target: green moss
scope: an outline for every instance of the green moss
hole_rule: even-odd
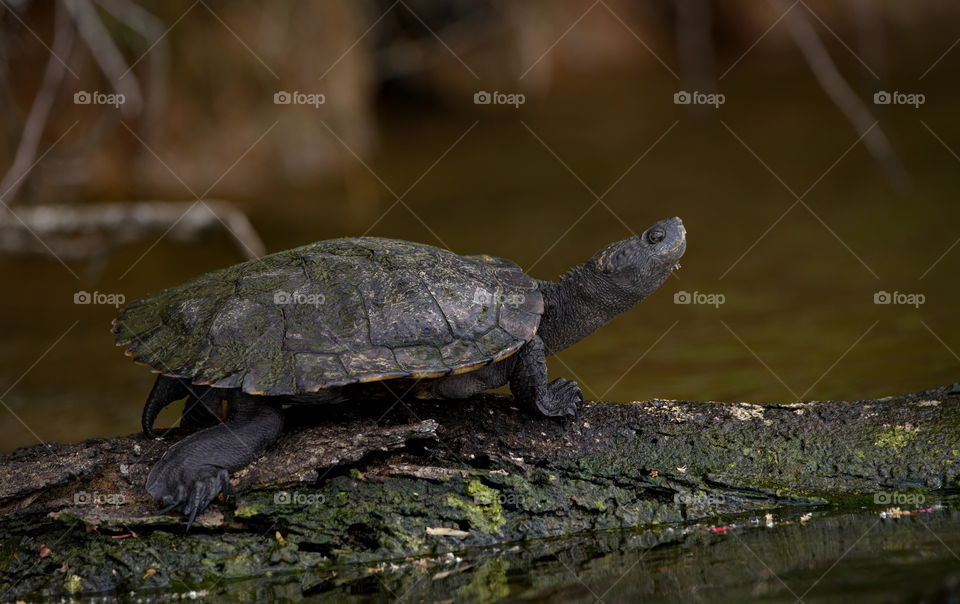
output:
[[[473,497],[478,504],[485,505],[492,505],[498,502],[499,491],[484,485],[478,480],[471,480],[467,486],[467,494]]]
[[[448,493],[445,498],[446,505],[463,510],[472,529],[487,533],[499,533],[504,524],[503,509],[500,499],[500,491],[483,485],[479,480],[471,480],[467,485],[466,490],[471,499],[467,499],[453,493]]]
[[[235,509],[234,516],[241,518],[250,518],[259,515],[262,511],[260,506],[250,501],[245,501]]]
[[[887,448],[901,448],[907,446],[915,439],[919,431],[918,428],[897,425],[884,430],[880,432],[874,444],[877,446]]]
[[[73,594],[80,593],[83,589],[83,581],[81,577],[75,574],[70,575],[66,578],[64,586],[67,592]]]

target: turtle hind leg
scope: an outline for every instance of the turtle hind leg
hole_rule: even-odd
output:
[[[234,391],[230,400],[231,413],[226,421],[194,433],[171,446],[151,470],[146,485],[147,493],[160,500],[166,512],[176,510],[182,512],[188,519],[188,531],[196,516],[221,492],[226,493],[229,487],[229,472],[243,467],[258,457],[280,435],[283,424],[283,412],[279,405],[271,403],[263,398]]]
[[[159,375],[149,395],[144,407],[141,420],[142,432],[149,438],[158,437],[153,429],[153,425],[161,410],[170,404],[189,395],[191,391],[180,379]]]

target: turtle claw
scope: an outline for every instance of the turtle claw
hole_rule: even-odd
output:
[[[582,391],[576,382],[561,378],[556,378],[547,385],[547,395],[537,402],[537,409],[546,416],[577,416],[577,404],[583,401]]]
[[[223,485],[228,484],[225,470],[221,470],[218,475],[204,479],[195,483],[191,496],[188,502],[186,502],[183,510],[188,519],[186,530],[188,532],[195,520],[198,513],[203,509],[222,491],[226,490],[226,486],[221,486],[221,480]],[[224,476],[223,478],[219,475],[221,472]]]
[[[187,532],[191,528],[198,514],[208,506],[222,491],[226,495],[229,491],[229,474],[226,469],[208,465],[186,468],[165,467],[162,459],[148,478],[147,489],[150,494],[159,499],[163,507],[159,513],[164,514],[176,511],[181,512],[187,519]]]
[[[159,512],[160,515],[166,514],[171,512],[180,505],[179,501],[169,496],[165,496],[161,502],[164,506]]]

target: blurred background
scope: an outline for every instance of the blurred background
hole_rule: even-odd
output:
[[[416,240],[466,254],[487,253],[512,259],[538,278],[555,278],[609,242],[641,231],[657,220],[678,214],[687,226],[689,243],[682,269],[651,299],[551,362],[553,373],[577,379],[589,398],[628,402],[649,397],[747,401],[877,397],[960,380],[960,324],[956,321],[960,160],[959,85],[960,4],[945,1],[547,0],[250,1],[0,0],[0,275],[0,446],[5,452],[21,445],[133,432],[154,376],[115,349],[109,326],[117,305],[217,268],[321,239],[362,234]],[[168,409],[161,423],[175,422],[179,410]]]

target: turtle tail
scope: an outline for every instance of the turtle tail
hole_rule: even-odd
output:
[[[188,395],[189,389],[178,379],[162,375],[159,375],[151,391],[143,410],[141,424],[144,435],[150,438],[158,437],[153,429],[153,425],[161,410],[173,402],[183,398]]]

